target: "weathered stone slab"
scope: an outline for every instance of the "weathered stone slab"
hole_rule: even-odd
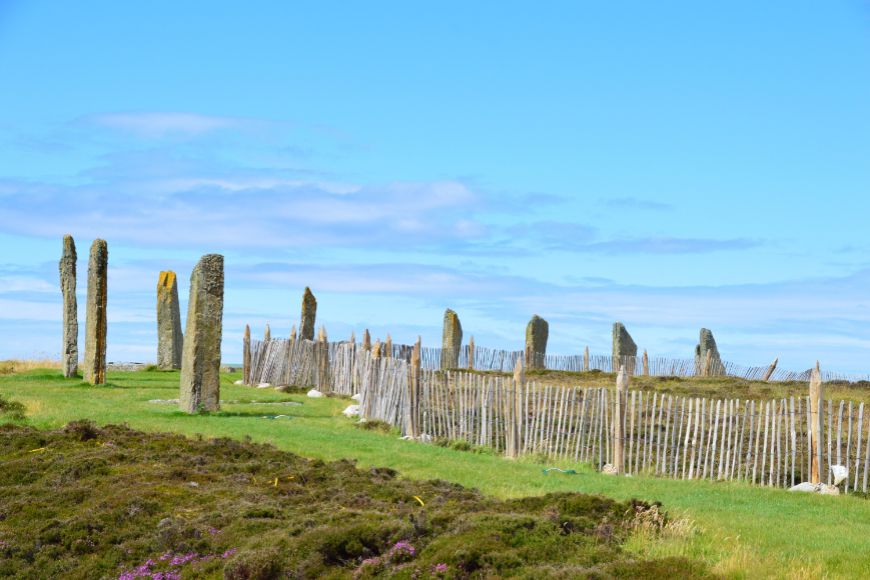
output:
[[[616,365],[626,365],[628,374],[633,374],[634,370],[637,353],[637,346],[625,327],[620,321],[613,324],[612,339],[612,353],[614,368],[614,372],[618,372]]]
[[[220,405],[220,376],[222,323],[224,288],[224,259],[222,255],[209,254],[202,257],[192,272],[190,280],[190,288],[180,385],[180,409],[188,413],[219,410]]]
[[[157,287],[157,307],[158,345],[157,364],[159,368],[166,370],[181,369],[183,347],[183,340],[178,293],[177,278],[174,271],[161,271],[159,277]]]
[[[526,365],[528,369],[541,369],[545,368],[545,360],[548,337],[548,325],[547,321],[535,314],[527,324],[525,340],[525,353]]]
[[[251,343],[250,326],[246,324],[243,339],[243,375],[242,384],[247,385],[251,383],[251,358],[252,354],[251,349]],[[295,326],[294,328],[294,334],[295,332]]]
[[[705,328],[701,328],[699,335],[699,342],[695,349],[695,364],[696,374],[702,376],[720,376],[725,374],[725,370],[720,357],[716,342],[711,331]]]
[[[303,295],[299,333],[299,337],[304,340],[314,340],[315,334],[315,329],[317,302],[315,297],[308,286],[306,287]]]
[[[78,369],[78,331],[76,285],[76,271],[77,255],[74,241],[71,235],[67,234],[63,240],[63,250],[59,265],[60,282],[63,302],[63,316],[61,361],[63,376],[68,378],[76,376]]]
[[[441,365],[441,369],[448,369],[457,368],[459,364],[459,358],[462,340],[462,327],[457,313],[448,308],[445,312],[443,322]]]
[[[83,366],[83,377],[85,381],[93,385],[105,383],[106,377],[107,301],[107,282],[108,252],[106,240],[98,239],[93,242],[90,251],[88,274],[88,289],[86,303],[85,351]]]

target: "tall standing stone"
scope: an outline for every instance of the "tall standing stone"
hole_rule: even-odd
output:
[[[613,324],[612,341],[613,372],[617,372],[622,366],[626,366],[628,374],[633,374],[634,370],[637,353],[637,346],[625,327],[620,321]]]
[[[719,376],[725,374],[724,369],[712,331],[703,327],[699,334],[699,342],[695,348],[695,367],[697,375],[706,376]]]
[[[525,353],[526,367],[532,370],[545,368],[545,360],[548,337],[548,325],[547,321],[535,314],[529,322],[526,329],[525,344]]]
[[[271,335],[270,326],[268,323],[265,325],[263,342],[270,342],[271,340]]]
[[[220,377],[222,322],[224,287],[224,259],[222,255],[209,254],[202,257],[193,270],[190,279],[190,289],[180,384],[180,409],[188,413],[219,410],[220,401]]]
[[[74,241],[71,235],[67,234],[63,239],[63,251],[59,266],[60,281],[63,304],[63,321],[61,359],[63,376],[68,378],[76,376],[78,368],[78,331],[76,285],[76,271],[77,255]]]
[[[317,303],[315,297],[308,286],[306,287],[303,294],[300,325],[299,330],[299,338],[305,340],[314,340]]]
[[[157,294],[158,351],[157,358],[158,367],[165,370],[181,369],[183,346],[183,340],[176,273],[172,271],[161,271],[158,279]]]
[[[86,303],[85,353],[84,360],[83,377],[85,381],[93,385],[106,383],[107,298],[107,282],[108,252],[106,240],[98,239],[93,242],[90,251],[88,274],[88,289]]]
[[[251,384],[251,341],[250,326],[246,324],[243,337],[243,382],[246,386]]]
[[[443,325],[441,363],[441,369],[447,369],[458,368],[460,351],[462,340],[462,327],[458,315],[452,309],[446,309],[444,316]]]

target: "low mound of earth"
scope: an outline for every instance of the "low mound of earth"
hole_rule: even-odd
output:
[[[560,494],[501,501],[448,482],[403,480],[391,469],[358,470],[349,460],[330,463],[306,459],[268,446],[227,439],[193,440],[171,434],[148,434],[117,425],[102,427],[81,420],[54,432],[5,424],[0,429],[0,578],[153,578],[355,578],[378,577],[406,578],[563,577],[626,578],[709,577],[703,565],[685,559],[637,560],[620,547],[635,526],[664,525],[667,519],[656,507],[640,502],[622,502],[581,494]]]

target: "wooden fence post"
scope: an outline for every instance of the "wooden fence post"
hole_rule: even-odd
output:
[[[420,435],[418,421],[420,385],[421,373],[421,339],[419,335],[413,348],[409,368],[409,374],[407,383],[408,387],[406,399],[406,434],[416,439]]]
[[[325,326],[321,326],[318,336],[318,342],[316,346],[316,350],[318,359],[317,388],[322,392],[332,391],[332,387],[329,378],[330,363],[329,358],[329,345]]]
[[[289,337],[291,341],[295,341],[297,338],[297,331],[296,326],[294,323],[291,329],[290,336],[291,337]]]
[[[811,421],[810,448],[813,454],[812,460],[811,475],[810,483],[816,484],[820,483],[820,471],[822,463],[822,422],[821,403],[823,396],[823,392],[818,361],[816,367],[812,372],[809,385]]]
[[[613,431],[613,465],[617,474],[622,474],[624,469],[624,445],[625,423],[625,409],[629,384],[629,377],[624,368],[620,368],[617,376],[616,385],[616,394],[614,408]]]

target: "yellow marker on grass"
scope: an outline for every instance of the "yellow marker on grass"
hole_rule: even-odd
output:
[[[413,498],[417,500],[423,508],[425,505],[421,498],[417,496],[413,496]]]

